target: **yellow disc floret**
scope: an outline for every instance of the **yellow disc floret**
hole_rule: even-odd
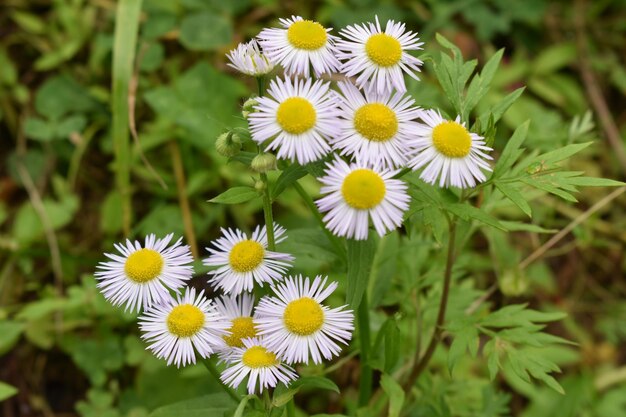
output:
[[[197,306],[189,304],[182,304],[173,308],[169,314],[166,321],[169,332],[178,337],[190,337],[198,333],[205,323],[205,315]]]
[[[287,329],[292,333],[303,336],[311,335],[320,329],[324,322],[324,313],[319,303],[308,297],[304,297],[290,302],[285,309],[283,316],[284,323]]]
[[[227,330],[231,333],[230,334],[222,337],[229,347],[237,347],[241,348],[245,346],[243,345],[242,339],[256,337],[256,330],[253,321],[252,317],[238,317],[234,319],[233,318],[231,327]]]
[[[366,55],[376,64],[383,67],[389,67],[395,65],[400,61],[402,54],[402,50],[400,42],[395,38],[389,35],[381,33],[370,36],[365,45]]]
[[[467,129],[460,124],[454,121],[446,121],[434,127],[432,134],[434,147],[442,154],[451,158],[461,158],[467,156],[470,151],[472,142],[470,134]]]
[[[398,129],[398,123],[396,115],[394,111],[386,105],[381,103],[370,103],[362,106],[355,112],[354,119],[354,127],[360,134],[371,141],[384,142],[392,138],[396,133]]]
[[[356,209],[370,209],[378,205],[384,198],[386,194],[386,187],[384,182],[380,175],[369,169],[356,169],[346,176],[343,182],[341,190],[343,197],[347,204]]]
[[[229,260],[230,265],[233,270],[240,273],[254,271],[262,262],[265,254],[265,250],[259,242],[252,240],[244,240],[234,245],[230,251]]]
[[[282,102],[278,107],[276,119],[278,123],[284,131],[293,134],[301,134],[312,128],[315,124],[317,116],[315,108],[307,99],[300,97],[290,97]]]
[[[252,346],[245,351],[242,356],[242,361],[244,365],[250,368],[261,368],[273,366],[277,365],[279,363],[277,359],[275,354],[269,351],[265,348],[261,346]]]
[[[307,50],[316,50],[324,46],[327,40],[327,33],[324,27],[319,23],[309,20],[303,20],[292,23],[287,32],[288,41],[296,48]]]
[[[162,255],[153,249],[143,248],[129,255],[125,263],[125,272],[128,278],[137,283],[146,283],[158,277],[163,269],[164,261]]]

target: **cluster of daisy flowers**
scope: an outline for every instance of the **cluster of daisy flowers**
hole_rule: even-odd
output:
[[[220,377],[223,383],[237,389],[247,378],[247,393],[257,393],[281,383],[287,385],[298,377],[292,366],[299,363],[320,363],[338,356],[350,339],[354,328],[352,312],[343,307],[331,308],[323,303],[336,290],[337,284],[321,277],[285,276],[295,259],[290,255],[269,250],[266,227],[257,227],[250,236],[239,230],[222,229],[222,236],[213,242],[204,264],[215,267],[209,273],[209,284],[222,295],[213,299],[187,285],[193,274],[192,258],[189,247],[182,244],[180,239],[170,246],[172,235],[159,239],[152,235],[147,236],[143,245],[138,241],[115,244],[116,254],[105,254],[109,261],[100,263],[95,274],[101,292],[114,306],[123,306],[128,310],[140,312],[139,327],[149,349],[157,356],[178,367],[196,363],[196,357],[208,358],[215,353],[226,366]],[[268,283],[272,293],[256,302],[253,289]],[[274,225],[274,235],[278,243],[285,239],[285,229]]]
[[[416,79],[422,62],[409,52],[423,49],[417,34],[407,30],[404,24],[389,20],[383,28],[376,16],[375,22],[347,26],[335,36],[318,22],[293,16],[289,19],[280,19],[280,27],[263,29],[255,40],[242,44],[228,54],[230,66],[248,75],[264,78],[280,65],[285,73],[271,80],[267,92],[255,100],[254,111],[247,115],[252,139],[266,151],[275,151],[277,158],[305,164],[320,160],[334,153],[327,164],[326,175],[320,178],[323,197],[316,202],[328,229],[338,236],[360,240],[367,239],[370,221],[380,236],[400,226],[410,201],[405,182],[396,178],[402,169],[420,171],[420,178],[428,183],[446,187],[468,188],[486,180],[485,171],[490,171],[488,152],[492,150],[480,135],[470,132],[460,117],[447,121],[437,109],[421,109],[406,92],[405,75]],[[334,84],[332,79],[342,79]]]

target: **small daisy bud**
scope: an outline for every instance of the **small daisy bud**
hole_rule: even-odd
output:
[[[246,121],[249,115],[249,114],[255,111],[255,107],[258,103],[255,96],[245,101],[242,108],[242,115]]]
[[[236,133],[232,132],[226,132],[220,135],[217,139],[215,144],[217,152],[221,155],[227,157],[231,157],[237,154],[241,150],[242,146],[241,139]]]
[[[513,297],[519,296],[525,293],[528,288],[529,284],[527,279],[525,275],[520,271],[516,270],[510,270],[505,272],[499,282],[500,291],[506,296]]]
[[[268,153],[259,154],[255,156],[251,163],[251,168],[256,172],[260,173],[264,173],[276,169],[276,157],[272,154]]]
[[[265,182],[260,180],[257,180],[254,185],[255,191],[256,189],[259,193],[263,193],[266,189],[267,187]]]

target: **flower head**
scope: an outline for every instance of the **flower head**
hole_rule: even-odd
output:
[[[110,262],[99,262],[95,276],[98,281],[98,287],[106,299],[116,306],[124,304],[126,309],[139,311],[148,307],[155,303],[166,301],[171,297],[169,290],[179,290],[193,274],[192,259],[189,247],[181,244],[182,238],[168,248],[173,234],[168,235],[161,239],[157,239],[153,233],[145,237],[143,248],[139,241],[115,244],[114,246],[121,255],[105,253]]]
[[[347,26],[339,32],[345,38],[337,42],[337,48],[341,51],[338,55],[339,59],[343,61],[340,71],[349,77],[357,76],[356,82],[360,87],[374,90],[380,93],[394,89],[405,93],[406,89],[403,72],[415,79],[419,79],[415,73],[420,71],[421,61],[407,52],[411,50],[420,50],[423,44],[415,33],[405,30],[405,24],[388,19],[384,32],[377,17],[374,23]]]
[[[414,106],[414,100],[401,93],[366,91],[365,95],[351,83],[342,82],[338,84],[341,94],[340,107],[342,111],[340,124],[341,128],[341,134],[332,140],[334,147],[340,150],[342,155],[349,155],[354,159],[365,164],[378,165],[392,169],[405,165],[411,149],[412,133],[418,126],[413,120],[419,116],[419,109]]]
[[[293,16],[289,19],[280,19],[281,28],[267,28],[262,30],[258,38],[265,54],[272,60],[282,65],[286,73],[292,75],[300,74],[306,77],[310,77],[310,66],[316,76],[326,73],[336,72],[340,64],[336,56],[337,51],[334,46],[335,37],[329,34],[330,29],[324,28],[320,23],[297,16]]]
[[[407,186],[403,181],[392,178],[398,171],[392,171],[359,163],[348,164],[338,157],[334,162],[327,164],[326,176],[319,178],[323,185],[320,192],[325,195],[316,202],[321,212],[326,214],[323,219],[328,229],[336,235],[359,240],[367,239],[370,217],[377,232],[381,236],[401,225],[404,211],[408,209],[410,198],[407,193]]]
[[[267,96],[258,98],[258,104],[255,112],[248,116],[252,138],[256,142],[260,144],[270,139],[267,150],[277,149],[277,158],[295,160],[302,165],[321,159],[331,150],[327,141],[339,133],[337,119],[339,112],[336,95],[330,92],[329,83],[325,83],[320,80],[314,82],[310,79],[304,80],[293,80],[287,77],[284,81],[280,79],[273,80],[270,84]]]
[[[248,377],[247,386],[248,393],[263,392],[263,390],[275,386],[280,382],[287,385],[292,381],[297,379],[297,375],[291,367],[281,363],[278,359],[275,353],[268,349],[263,339],[255,338],[243,339],[243,346],[234,348],[231,358],[231,365],[221,373],[221,378],[222,382],[234,388],[238,387],[246,377]]]
[[[259,46],[255,39],[247,43],[241,43],[233,50],[226,55],[231,62],[227,65],[245,74],[252,76],[259,76],[267,74],[273,70],[274,64],[265,54],[261,53]]]
[[[255,282],[261,285],[265,283],[271,283],[276,280],[281,280],[294,258],[288,254],[271,251],[267,249],[268,243],[267,239],[266,228],[258,226],[250,237],[238,229],[222,229],[223,236],[213,242],[214,248],[206,248],[211,255],[202,262],[206,265],[219,267],[209,272],[210,278],[208,282],[217,289],[221,289],[227,294],[239,294],[244,291],[252,291]],[[286,238],[284,228],[274,224],[274,236],[277,244]]]
[[[344,310],[345,306],[332,309],[322,303],[337,288],[337,283],[333,282],[326,287],[326,279],[318,275],[311,283],[308,277],[287,277],[284,282],[272,287],[275,297],[264,297],[256,308],[258,328],[258,334],[263,337],[268,348],[289,364],[300,362],[308,363],[310,357],[316,363],[321,363],[323,358],[330,360],[341,352],[340,344],[347,344],[354,328],[352,311]]]
[[[473,187],[478,183],[485,181],[486,177],[482,170],[491,171],[487,160],[493,159],[486,153],[493,149],[485,145],[484,137],[468,131],[458,116],[454,121],[444,119],[438,111],[432,110],[422,111],[420,118],[424,121],[415,132],[416,138],[414,142],[414,154],[409,163],[413,170],[424,168],[419,176],[426,182],[432,184],[438,182],[441,187],[455,186],[461,188]]]
[[[216,299],[215,302],[218,312],[229,321],[231,325],[228,329],[229,334],[223,336],[225,345],[220,353],[221,358],[228,361],[232,353],[234,348],[244,348],[243,339],[252,338],[257,335],[256,326],[253,316],[254,301],[254,296],[244,293],[238,296],[231,296],[225,295]]]
[[[149,349],[159,358],[166,359],[168,365],[174,363],[177,367],[196,362],[196,353],[204,359],[215,351],[223,347],[224,343],[223,337],[228,334],[229,322],[217,312],[211,301],[204,296],[202,292],[196,296],[196,290],[187,288],[185,294],[162,304],[157,305],[145,311],[139,319],[139,325],[142,332],[142,336],[149,344]]]

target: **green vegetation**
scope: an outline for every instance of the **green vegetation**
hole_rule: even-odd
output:
[[[625,177],[626,169],[626,121],[623,104],[626,94],[626,10],[624,1],[470,0],[383,1],[359,0],[308,2],[185,0],[6,0],[0,9],[0,255],[0,416],[160,417],[231,416],[322,416],[605,417],[626,416],[626,262]],[[300,165],[279,160],[277,169],[260,175],[249,169],[256,152],[241,111],[245,101],[259,90],[256,81],[227,67],[226,52],[291,14],[318,20],[333,29],[378,18],[403,21],[425,41],[420,82],[407,78],[408,91],[420,106],[458,115],[494,149],[493,175],[475,188],[463,191],[426,185],[414,172],[402,172],[412,199],[401,229],[360,242],[338,238],[322,227],[320,215],[310,201],[319,197],[322,162]],[[289,387],[278,387],[269,398],[246,396],[242,388],[230,398],[203,364],[177,369],[154,357],[140,337],[135,314],[111,306],[97,290],[94,269],[116,242],[171,233],[184,238],[195,258],[192,285],[208,291],[205,247],[219,236],[221,226],[249,230],[272,219],[289,231],[277,249],[295,256],[294,273],[327,275],[340,286],[327,303],[334,307],[347,303],[355,312],[356,333],[339,358],[320,365],[296,366],[301,378]],[[226,159],[215,148],[217,137],[234,130],[243,143],[243,150]]]

